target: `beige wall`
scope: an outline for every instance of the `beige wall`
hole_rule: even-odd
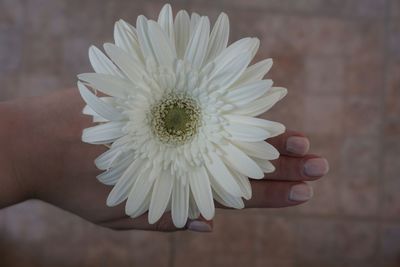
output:
[[[208,15],[214,20],[220,11],[226,11],[231,18],[232,40],[249,35],[260,37],[261,43],[258,59],[273,57],[275,63],[270,75],[277,84],[289,88],[288,97],[265,116],[284,122],[288,127],[306,132],[311,138],[313,152],[322,154],[330,160],[331,171],[327,178],[315,183],[315,198],[301,207],[273,210],[226,211],[217,213],[214,233],[205,235],[189,233],[162,234],[135,231],[115,232],[97,227],[65,212],[36,201],[32,201],[0,211],[0,266],[155,266],[159,267],[198,266],[270,266],[274,267],[307,266],[400,266],[400,15],[400,0],[208,0],[177,0],[172,2],[175,11],[182,8]],[[98,45],[111,40],[114,21],[121,17],[133,23],[139,13],[154,18],[162,5],[161,1],[28,0],[0,0],[0,100],[43,94],[74,85],[77,73],[90,71],[87,50],[90,44]]]

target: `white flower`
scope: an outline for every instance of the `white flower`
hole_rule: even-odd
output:
[[[96,167],[105,171],[97,177],[104,184],[114,186],[107,200],[107,206],[115,206],[126,200],[126,214],[134,218],[148,212],[149,223],[155,223],[165,211],[171,211],[174,224],[183,228],[188,218],[197,218],[201,215],[207,219],[212,219],[215,213],[214,200],[226,206],[239,209],[245,207],[242,198],[250,199],[252,194],[249,178],[262,179],[265,173],[275,171],[270,161],[279,157],[278,151],[264,140],[284,133],[283,124],[253,117],[263,113],[286,95],[286,88],[272,87],[272,80],[262,80],[272,65],[272,59],[267,59],[248,67],[259,46],[258,38],[244,38],[228,46],[229,24],[227,15],[223,13],[219,16],[211,32],[209,18],[193,13],[190,17],[186,11],[178,11],[174,21],[170,5],[164,5],[156,22],[139,15],[136,28],[121,20],[116,22],[114,32],[115,44],[108,43],[104,45],[105,55],[95,47],[89,48],[89,59],[96,73],[79,74],[78,86],[82,97],[87,104],[83,113],[93,116],[93,121],[101,124],[83,130],[82,141],[93,144],[110,144],[109,149],[95,160]],[[109,96],[97,97],[86,85]]]

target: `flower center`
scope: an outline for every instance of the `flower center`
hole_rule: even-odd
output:
[[[200,125],[200,109],[197,104],[193,99],[186,96],[174,94],[168,94],[165,98],[153,107],[151,111],[151,123],[154,134],[164,143],[175,144],[183,144],[190,140],[197,132]]]

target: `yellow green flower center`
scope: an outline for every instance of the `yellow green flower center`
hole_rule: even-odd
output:
[[[200,125],[200,110],[197,104],[193,99],[186,96],[172,94],[168,94],[165,98],[153,107],[151,111],[151,123],[153,132],[159,139],[162,143],[177,144],[183,144],[192,139],[197,132]]]

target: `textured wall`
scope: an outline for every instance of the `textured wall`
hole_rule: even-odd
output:
[[[259,37],[262,43],[258,58],[273,57],[275,63],[270,75],[277,84],[289,88],[289,95],[266,116],[283,122],[290,128],[306,131],[312,140],[312,152],[324,154],[331,162],[331,171],[327,178],[315,183],[315,198],[308,203],[299,207],[275,210],[222,211],[217,214],[214,233],[205,235],[184,232],[171,234],[152,233],[135,231],[115,232],[97,227],[65,212],[36,201],[31,201],[0,211],[0,266],[155,266],[159,267],[202,266],[270,266],[274,267],[327,266],[400,266],[400,115],[400,1],[396,0],[191,0],[172,1],[174,11],[183,8],[209,15],[214,20],[222,9],[231,17],[232,40],[249,35]],[[163,3],[159,1],[107,0],[0,0],[0,100],[41,94],[74,85],[76,74],[90,69],[86,50],[90,44],[98,45],[111,40],[114,20],[123,18],[133,23],[139,14],[155,17]]]

